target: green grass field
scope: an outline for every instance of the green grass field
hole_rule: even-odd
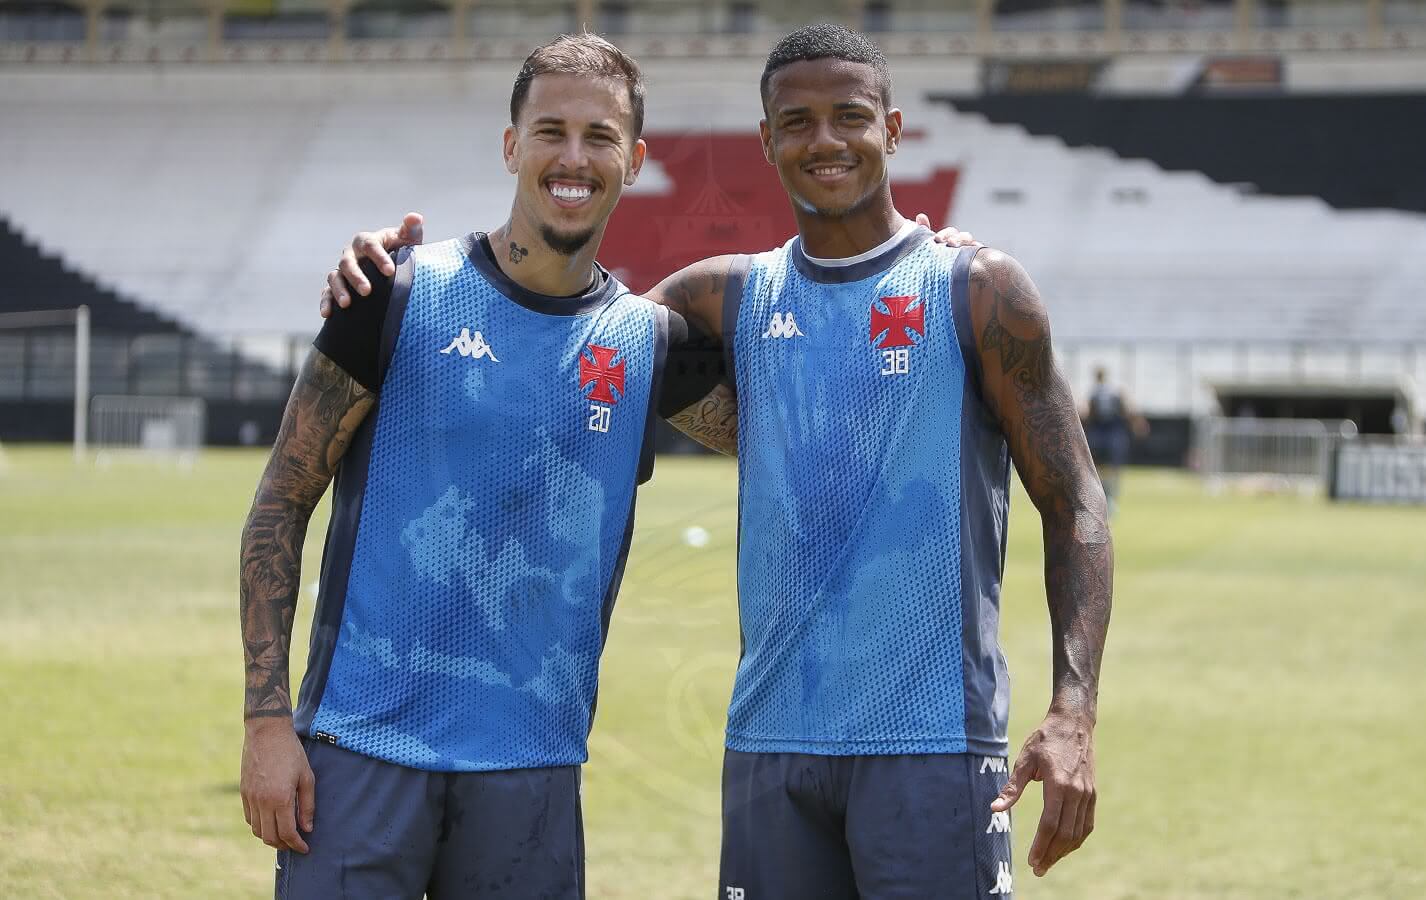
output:
[[[1118,559],[1116,603],[1100,694],[1098,830],[1084,847],[1040,881],[1024,865],[1039,789],[1016,810],[1016,887],[1021,898],[1271,898],[1426,897],[1426,781],[1420,770],[1426,743],[1426,510],[1331,506],[1294,498],[1210,498],[1181,473],[1134,472],[1114,528]],[[210,451],[190,473],[138,463],[76,470],[63,449],[9,446],[0,479],[0,898],[270,897],[272,854],[245,829],[236,785],[241,736],[241,666],[236,613],[238,536],[263,458],[259,453]],[[733,562],[735,469],[719,459],[665,459],[642,499],[636,542],[607,650],[585,793],[590,898],[713,898],[716,887],[720,732],[737,652]],[[1012,742],[1022,739],[1048,702],[1049,631],[1041,583],[1038,521],[1020,495],[1014,502],[1002,637],[1015,679]],[[309,534],[305,580],[313,583],[325,524],[325,507]],[[694,524],[712,533],[704,549],[684,545],[681,532]],[[306,649],[304,626],[295,640],[294,678]],[[310,617],[312,597],[305,594],[299,620]]]

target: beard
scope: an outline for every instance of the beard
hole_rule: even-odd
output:
[[[875,191],[870,191],[849,205],[837,207],[819,207],[801,197],[795,198],[805,211],[823,218],[834,219],[840,219],[862,210],[870,205],[876,199],[877,195]]]
[[[572,256],[576,254],[585,247],[594,236],[596,229],[592,228],[571,233],[561,233],[548,224],[540,225],[540,236],[550,249],[561,255]]]

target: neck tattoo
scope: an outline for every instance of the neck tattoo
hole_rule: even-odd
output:
[[[515,241],[510,242],[509,258],[512,264],[519,264],[529,252],[527,248],[520,247]]]

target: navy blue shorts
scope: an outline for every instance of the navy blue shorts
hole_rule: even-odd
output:
[[[496,897],[583,900],[584,858],[578,767],[459,773],[431,772],[402,767],[307,738],[304,743],[316,780],[316,811],[313,831],[305,836],[310,853],[278,852],[275,895],[280,900],[405,900]]]
[[[1005,758],[946,754],[879,756],[824,756],[783,753],[745,753],[726,751],[723,776],[723,836],[719,900],[968,900],[1012,896],[1010,813],[993,814],[989,808],[1008,778]]]

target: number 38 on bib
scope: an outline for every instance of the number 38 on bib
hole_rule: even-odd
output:
[[[879,298],[871,304],[869,339],[873,347],[881,351],[882,368],[879,373],[884,376],[908,375],[910,368],[910,350],[915,344],[912,333],[925,338],[925,322],[924,307],[916,295]]]

